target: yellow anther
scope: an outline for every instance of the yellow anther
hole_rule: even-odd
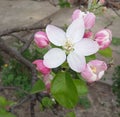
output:
[[[66,53],[70,53],[68,52],[73,51],[73,45],[70,41],[66,41],[65,45],[63,47],[66,51]]]
[[[90,66],[93,72],[96,73],[97,70],[96,67],[92,66]]]

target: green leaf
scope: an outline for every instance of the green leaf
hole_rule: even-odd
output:
[[[107,58],[112,57],[112,52],[111,48],[107,47],[109,48],[107,48],[103,50],[99,50],[98,53],[105,57],[109,57]]]
[[[5,98],[1,96],[0,97],[0,109],[2,107],[3,108],[8,104],[7,100]]]
[[[16,116],[10,113],[6,113],[4,114],[0,114],[0,117],[16,117]]]
[[[77,90],[75,86],[71,76],[70,74],[66,72],[67,73],[63,72],[59,72],[55,77],[52,82],[51,91],[51,92],[53,96],[57,101],[57,102],[63,106],[64,107],[68,108],[72,108],[77,104],[78,100],[78,95]]]
[[[8,112],[4,109],[0,109],[0,117],[16,117],[16,116]]]
[[[68,114],[64,117],[76,117],[75,113],[74,112],[71,112],[67,113]]]
[[[59,0],[59,5],[61,8],[70,7],[70,3],[64,0]]]
[[[42,100],[42,105],[45,107],[52,107],[53,103],[51,99],[47,97],[44,97]]]
[[[32,88],[31,93],[32,94],[37,93],[41,91],[45,90],[45,85],[42,80],[39,79],[34,85]]]
[[[3,109],[7,107],[5,106],[9,106],[15,104],[15,102],[9,101],[4,97],[0,96],[0,109]]]
[[[88,93],[88,89],[86,84],[84,80],[80,79],[75,79],[73,80],[78,92],[79,97],[80,96],[85,95]]]
[[[93,55],[91,55],[86,57],[86,61],[88,62],[92,60],[96,59],[96,57],[94,53]]]
[[[120,38],[116,37],[113,37],[112,40],[112,44],[116,46],[119,46],[120,44]]]

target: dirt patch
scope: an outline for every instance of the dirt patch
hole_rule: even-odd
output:
[[[110,86],[103,83],[97,82],[93,84],[87,87],[89,87],[89,92],[88,97],[90,101],[91,105],[91,107],[87,109],[84,109],[82,106],[78,105],[75,109],[76,117],[119,117],[118,113],[120,113],[120,108],[116,106],[115,96],[113,94]],[[52,110],[48,109],[47,109],[44,111],[40,111],[39,104],[37,104],[35,108],[35,111],[36,117],[64,117],[66,112],[66,110],[62,108],[61,107],[56,110],[58,115],[55,115]],[[15,110],[17,117],[26,117],[27,114],[27,117],[30,117],[30,103],[29,101],[16,108],[15,109]],[[14,93],[12,90],[11,92],[8,90],[2,90],[0,93],[0,95],[7,97],[7,99],[16,101],[16,97],[14,97]]]

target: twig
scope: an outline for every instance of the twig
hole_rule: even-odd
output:
[[[30,103],[30,109],[31,117],[35,117],[35,108],[34,108],[36,104],[36,99],[35,95],[33,95]]]
[[[0,50],[6,53],[11,57],[15,58],[18,61],[23,64],[30,69],[32,76],[32,80],[31,82],[32,86],[33,86],[37,79],[37,75],[35,66],[28,60],[21,55],[21,53],[27,49],[30,45],[33,39],[33,35],[34,36],[33,34],[30,39],[27,41],[28,40],[23,40],[23,39],[19,37],[19,39],[16,35],[12,34],[18,32],[23,31],[28,31],[38,29],[43,29],[45,28],[47,24],[51,22],[50,17],[51,16],[49,16],[37,23],[32,26],[24,27],[19,27],[7,30],[0,32]],[[15,49],[11,47],[9,47],[1,37],[3,36],[10,35],[11,33],[12,35],[13,36],[17,38],[22,42],[24,43],[24,44],[20,50],[21,51],[18,51]],[[35,112],[34,108],[36,100],[36,96],[35,94],[33,95],[28,94],[28,96],[24,99],[12,107],[11,108],[11,112],[13,112],[15,107],[22,105],[24,102],[30,100],[28,99],[32,99],[29,101],[31,101],[30,103],[31,117],[35,117],[35,113],[34,110]]]
[[[0,38],[0,50],[4,51],[6,53],[20,62],[25,65],[27,66],[25,67],[27,67],[31,70],[32,74],[32,83],[35,84],[33,83],[37,80],[37,76],[35,67],[30,61],[26,59],[16,50],[6,45],[3,39]]]
[[[44,29],[46,27],[44,26],[36,26],[32,27],[20,27],[14,28],[9,30],[9,29],[2,32],[0,32],[0,36],[2,36],[9,35],[9,34],[18,32],[23,31],[33,30],[38,29]]]
[[[56,7],[56,6],[60,4],[57,3],[56,5],[53,0],[49,0],[49,3],[54,6]]]
[[[24,103],[28,101],[30,98],[30,96],[28,96],[18,102],[17,104],[10,107],[10,112],[12,112],[14,114],[15,113],[14,110],[16,107],[20,106]]]
[[[11,86],[7,87],[0,86],[0,91],[3,91],[5,89],[12,90],[16,90],[17,87],[9,87]]]
[[[22,27],[18,27],[10,29],[5,30],[1,32],[0,33],[0,37],[8,35],[12,33],[14,33],[22,31],[27,31],[39,29],[44,29],[45,28],[47,24],[51,22],[50,17],[46,17],[45,19],[41,20],[37,23],[31,26]]]
[[[113,23],[113,21],[112,21],[104,27],[105,29],[112,25]]]
[[[105,2],[105,6],[109,6],[116,14],[117,15],[120,17],[120,15],[113,6],[110,1],[106,0],[105,0],[106,4]]]
[[[117,10],[112,7],[112,9],[116,14],[117,15],[120,17],[120,14],[116,11]]]
[[[9,34],[14,37],[15,37],[15,38],[20,40],[21,42],[26,43],[27,41],[26,40],[22,38],[17,35],[13,34]]]
[[[30,45],[34,38],[34,34],[32,34],[31,38],[27,41],[26,42],[20,50],[20,53],[22,53],[28,48],[29,48]]]
[[[4,86],[1,86],[0,89],[0,91],[3,91],[4,89],[13,90],[21,90],[21,91],[25,93],[23,94],[29,95],[29,93],[21,88],[19,87],[7,86],[8,87]]]

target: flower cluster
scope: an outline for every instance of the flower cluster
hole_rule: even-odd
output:
[[[93,82],[99,80],[104,74],[105,70],[107,70],[107,64],[103,61],[95,59],[86,63],[86,57],[95,54],[100,50],[102,50],[106,48],[110,45],[112,38],[112,34],[110,30],[108,29],[103,29],[99,31],[95,34],[91,30],[95,24],[96,17],[93,13],[89,12],[83,12],[78,9],[73,12],[71,19],[73,20],[67,29],[66,32],[62,29],[53,25],[47,25],[45,32],[41,31],[37,32],[34,37],[35,42],[38,47],[40,48],[44,48],[49,46],[49,49],[47,53],[43,56],[43,60],[37,60],[32,63],[37,65],[36,69],[42,73],[47,80],[46,75],[49,76],[51,69],[56,68],[60,66],[65,62],[67,62],[69,66],[69,68],[78,73],[81,73],[82,77],[88,82]],[[49,82],[47,81],[45,80],[45,82]]]

